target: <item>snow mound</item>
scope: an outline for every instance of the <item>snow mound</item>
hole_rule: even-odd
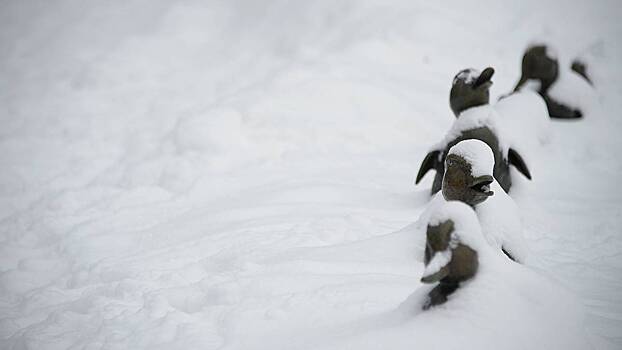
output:
[[[525,154],[528,158],[537,156],[534,154],[541,150],[542,146],[550,143],[552,136],[551,123],[547,108],[544,99],[536,92],[524,89],[503,98],[494,105],[494,108],[498,113],[497,125],[507,139],[512,148],[520,152]]]
[[[496,255],[477,254],[480,261],[478,272],[472,280],[462,284],[458,290],[451,295],[445,304],[423,311],[421,307],[427,298],[427,293],[434,286],[423,286],[418,289],[395,310],[364,322],[342,325],[341,329],[354,329],[350,333],[342,334],[335,343],[313,348],[332,349],[354,348],[359,349],[377,349],[379,344],[376,339],[383,339],[382,345],[392,349],[432,348],[453,349],[461,348],[478,349],[496,348],[513,349],[591,349],[596,347],[583,326],[584,315],[580,304],[569,292],[546,276],[521,265],[516,264]],[[403,338],[402,334],[417,335]]]
[[[444,150],[446,146],[457,138],[461,136],[464,131],[482,127],[488,127],[497,137],[499,142],[499,146],[504,156],[507,157],[509,145],[503,132],[504,130],[498,127],[497,123],[499,116],[496,110],[490,105],[483,105],[485,106],[472,107],[462,112],[459,117],[455,119],[449,130],[445,135],[441,141],[434,145],[431,149],[434,150]]]
[[[499,252],[504,249],[518,261],[522,263],[526,262],[529,255],[529,251],[527,243],[524,237],[522,219],[517,206],[513,199],[506,193],[495,180],[491,185],[491,189],[494,193],[494,195],[476,206],[475,210],[480,221],[480,224],[485,237],[491,246],[496,247]]]

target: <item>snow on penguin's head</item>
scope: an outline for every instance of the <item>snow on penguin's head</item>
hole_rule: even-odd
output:
[[[477,70],[471,68],[460,71],[454,78],[452,83],[452,87],[450,91],[450,107],[457,118],[462,112],[470,108],[488,104],[489,102],[489,90],[492,83],[491,79],[494,73],[493,67],[488,67],[481,73]]]
[[[475,139],[471,139],[467,140],[463,140],[449,149],[448,155],[456,155],[465,159],[472,167],[471,171],[473,176],[492,175],[495,160],[492,150],[485,142]]]
[[[494,194],[490,187],[494,180],[493,175],[493,170],[495,162],[494,156],[492,150],[485,142],[475,139],[470,139],[462,141],[455,145],[449,150],[445,163],[445,172],[442,185],[442,193],[444,198],[449,201],[454,200],[461,201],[473,207],[481,203]]]

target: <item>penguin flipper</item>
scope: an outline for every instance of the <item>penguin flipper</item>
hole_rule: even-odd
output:
[[[415,181],[415,184],[418,184],[425,175],[429,170],[435,168],[435,166],[438,161],[438,157],[440,153],[439,149],[434,151],[432,151],[427,154],[422,162]]]
[[[593,84],[587,73],[587,67],[585,63],[579,59],[578,58],[574,60],[573,59],[571,66],[571,70],[575,72],[583,78],[591,85],[593,85]]]
[[[550,96],[546,95],[542,97],[544,97],[550,117],[552,118],[565,119],[580,119],[583,115],[581,111],[576,109],[573,109],[565,105],[554,100]]]
[[[532,179],[530,172],[525,162],[518,152],[511,148],[510,148],[508,152],[508,160],[510,164],[514,166],[517,170],[530,180]]]

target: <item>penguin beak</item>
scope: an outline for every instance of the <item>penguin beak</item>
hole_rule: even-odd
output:
[[[469,187],[475,191],[489,197],[489,196],[493,196],[494,192],[490,190],[490,186],[494,180],[492,176],[488,175],[483,175],[473,180],[473,181]]]
[[[449,275],[449,264],[448,264],[444,266],[440,269],[440,270],[433,274],[426,276],[421,277],[421,282],[426,283],[434,283],[439,281]]]
[[[492,67],[488,67],[482,72],[474,84],[474,88],[479,89],[488,89],[493,84],[491,80],[492,76],[493,76],[495,71]]]

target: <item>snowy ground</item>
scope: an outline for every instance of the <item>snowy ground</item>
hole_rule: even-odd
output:
[[[432,331],[390,316],[390,331],[374,332],[389,325],[368,320],[394,310],[418,288],[423,266],[414,254],[412,226],[427,203],[431,174],[421,186],[413,187],[414,175],[428,148],[440,139],[453,120],[447,101],[452,76],[461,68],[495,66],[493,96],[508,92],[518,79],[521,52],[533,38],[555,42],[561,59],[587,53],[593,63],[598,105],[580,122],[555,122],[551,143],[529,159],[534,182],[517,177],[512,194],[521,209],[533,259],[528,267],[552,278],[578,296],[587,313],[585,324],[598,347],[622,347],[622,191],[618,186],[621,171],[622,91],[622,7],[619,2],[495,2],[365,1],[131,1],[6,1],[0,7],[0,349],[116,348],[288,349],[308,346],[322,348],[354,338],[390,348],[431,344]],[[462,319],[438,332],[440,340],[460,332]],[[481,344],[481,335],[461,334],[460,340]],[[489,347],[500,347],[493,335]]]

